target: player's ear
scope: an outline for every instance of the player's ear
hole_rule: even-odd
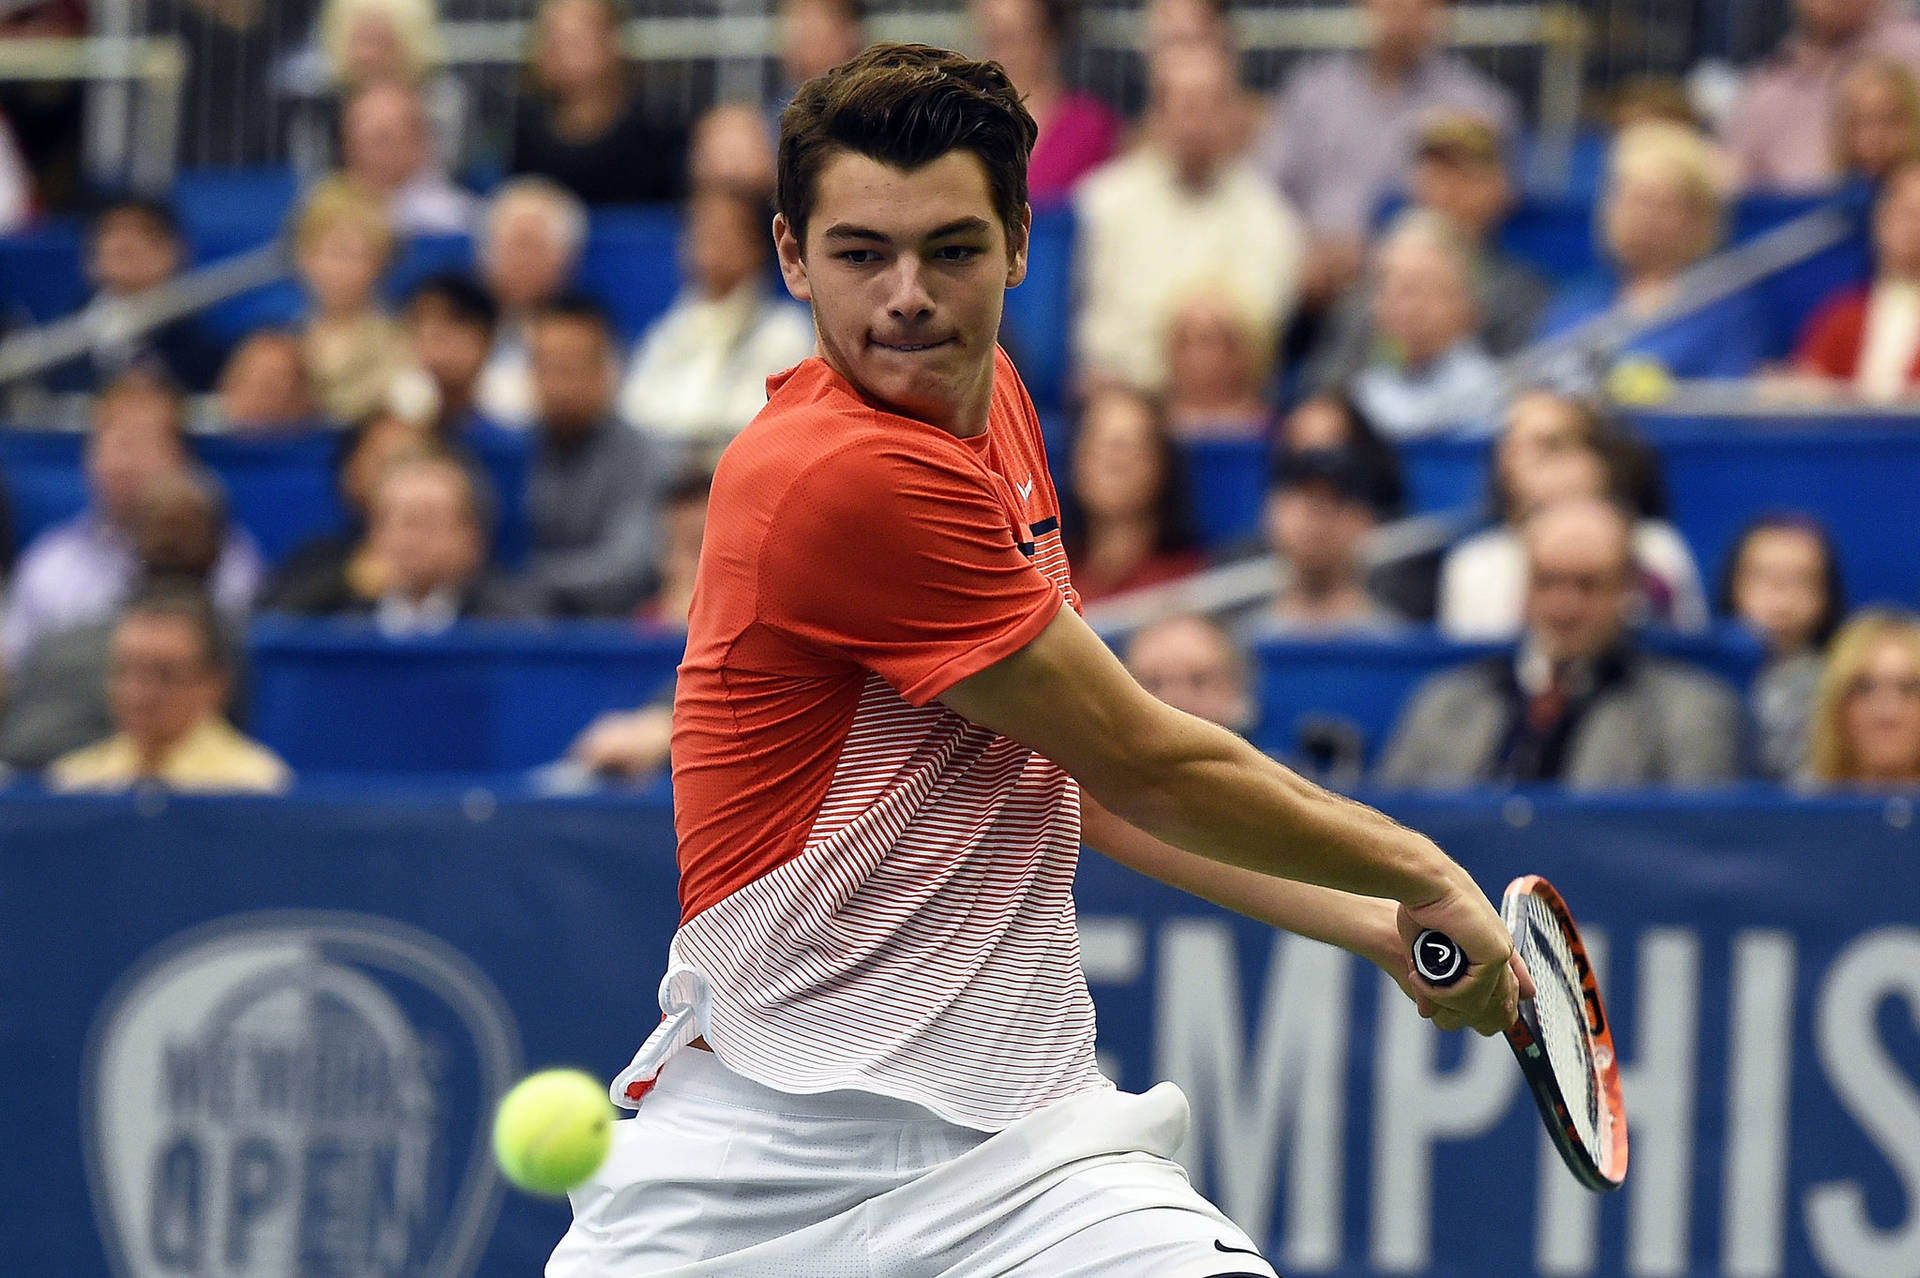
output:
[[[777,213],[774,218],[772,228],[781,273],[788,291],[798,302],[811,302],[811,289],[801,242],[783,213]]]
[[[1018,286],[1026,277],[1032,217],[1031,205],[1024,205],[1017,236],[1011,239],[1008,246],[1008,268],[1005,287],[1012,288]]]

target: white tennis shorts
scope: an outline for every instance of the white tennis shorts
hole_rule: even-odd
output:
[[[611,1154],[594,1178],[571,1195],[575,1220],[548,1262],[546,1278],[636,1278],[640,1275],[743,1278],[1277,1278],[1246,1234],[1197,1193],[1171,1155],[1186,1135],[1190,1111],[1179,1088],[1163,1083],[1141,1096],[1107,1090],[1075,1096],[994,1134],[954,1125],[911,1103],[854,1091],[794,1096],[741,1078],[708,1052],[683,1049],[668,1061],[634,1118],[615,1123]]]

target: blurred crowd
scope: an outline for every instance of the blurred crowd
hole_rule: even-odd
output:
[[[976,50],[1003,63],[1040,124],[1030,196],[1074,213],[1072,364],[1055,462],[1076,585],[1090,606],[1182,581],[1237,559],[1272,562],[1271,588],[1200,615],[1177,609],[1121,637],[1130,668],[1157,696],[1243,732],[1260,716],[1249,651],[1274,638],[1366,643],[1423,632],[1500,647],[1417,688],[1370,770],[1336,744],[1305,759],[1338,783],[1440,788],[1483,784],[1920,786],[1920,620],[1896,607],[1853,608],[1830,535],[1805,513],[1760,510],[1726,562],[1703,564],[1667,515],[1658,455],[1606,406],[1624,385],[1751,377],[1803,401],[1891,405],[1920,396],[1920,22],[1891,0],[1796,0],[1793,32],[1716,104],[1674,82],[1636,81],[1614,97],[1593,227],[1605,277],[1556,286],[1501,248],[1527,121],[1512,92],[1450,47],[1443,0],[1363,0],[1365,48],[1299,57],[1271,98],[1247,88],[1228,7],[1217,0],[1149,0],[1144,17],[1145,107],[1131,117],[1065,79],[1074,15],[1065,0],[973,0]],[[223,343],[193,315],[116,327],[188,268],[181,220],[164,197],[104,197],[90,213],[82,252],[99,342],[42,374],[48,390],[86,397],[85,511],[17,548],[0,614],[0,760],[61,786],[285,787],[287,765],[240,732],[248,619],[260,612],[352,618],[382,637],[436,634],[466,619],[617,618],[650,632],[684,627],[715,459],[764,402],[766,377],[812,354],[809,316],[779,290],[768,237],[779,109],[792,89],[867,43],[861,0],[783,0],[778,12],[783,86],[766,101],[722,101],[684,129],[650,112],[612,0],[542,0],[534,15],[524,91],[491,182],[474,181],[476,140],[490,132],[452,69],[432,0],[324,0],[309,45],[283,76],[303,192],[287,234],[304,305],[297,322]],[[1868,225],[1873,266],[1806,315],[1790,358],[1768,362],[1751,292],[1678,308],[1690,271],[1724,247],[1733,199],[1755,190],[1826,192]],[[191,445],[203,433],[336,438],[334,482],[351,522],[270,564]],[[643,333],[623,334],[595,295],[586,257],[594,209],[669,202],[679,206],[680,295]],[[1462,535],[1382,553],[1409,513],[1398,449],[1440,436],[1488,441],[1486,517]],[[1256,544],[1203,548],[1185,446],[1221,439],[1264,442],[1273,456]],[[587,724],[568,757],[583,772],[643,778],[666,757],[667,701],[658,699]],[[1704,632],[1724,622],[1746,626],[1765,650],[1759,674],[1743,692],[1642,642],[1650,631]],[[1607,321],[1632,332],[1586,380],[1526,376],[1525,352]],[[528,448],[526,486],[512,495],[529,547],[510,572],[493,549],[504,511],[478,455],[507,437]],[[383,283],[410,238],[470,235],[474,269],[427,274],[392,305]],[[0,230],[30,224],[43,169],[0,129]]]

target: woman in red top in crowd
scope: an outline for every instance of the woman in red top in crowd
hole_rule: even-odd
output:
[[[1001,63],[1040,129],[1028,168],[1029,200],[1036,209],[1063,203],[1080,177],[1113,156],[1122,125],[1119,116],[1096,97],[1069,90],[1061,75],[1061,54],[1071,16],[1067,0],[973,0],[974,19],[990,59]]]
[[[1063,496],[1064,538],[1076,588],[1084,602],[1165,582],[1196,572],[1204,563],[1191,512],[1191,495],[1182,456],[1170,434],[1163,410],[1155,401],[1129,389],[1111,385],[1094,392],[1084,407],[1070,451],[1067,492]]]
[[[1822,303],[1804,328],[1793,358],[1798,372],[1836,384],[1867,402],[1889,402],[1913,397],[1920,378],[1920,160],[1909,159],[1894,170],[1882,185],[1873,212],[1874,275],[1867,285],[1845,287]]]

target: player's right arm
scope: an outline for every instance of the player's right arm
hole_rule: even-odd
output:
[[[1062,766],[1109,813],[1173,847],[1228,866],[1401,903],[1401,930],[1435,927],[1457,940],[1470,960],[1469,978],[1445,991],[1419,988],[1441,1021],[1495,1034],[1511,1025],[1519,986],[1510,965],[1511,936],[1471,877],[1428,838],[1367,807],[1317,787],[1224,729],[1167,706],[1144,692],[1081,617],[1063,607],[1036,639],[944,691],[939,698],[957,713],[1035,750]]]

